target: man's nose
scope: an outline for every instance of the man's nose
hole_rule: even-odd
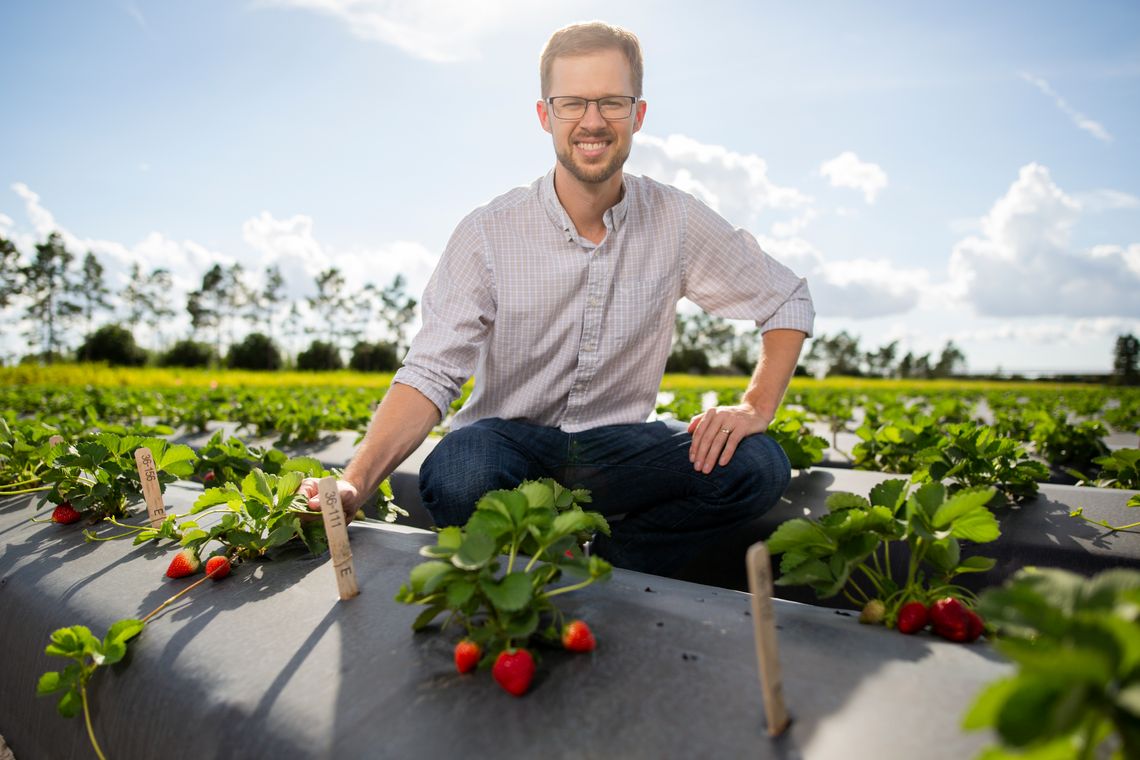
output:
[[[600,110],[600,105],[595,101],[591,101],[587,103],[586,110],[580,120],[580,124],[587,126],[603,127],[607,125],[606,121],[602,116]]]

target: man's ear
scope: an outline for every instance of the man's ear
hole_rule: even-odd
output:
[[[541,125],[544,130],[549,133],[552,133],[549,119],[550,117],[546,101],[540,99],[536,103],[536,112]]]
[[[639,131],[642,126],[645,117],[646,109],[646,101],[642,100],[639,100],[636,105],[634,119],[633,132]]]

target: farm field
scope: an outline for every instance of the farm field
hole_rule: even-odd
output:
[[[433,533],[415,487],[417,457],[385,483],[351,533],[364,594],[337,607],[322,525],[301,520],[296,491],[303,476],[326,476],[344,466],[391,377],[352,373],[253,373],[60,367],[3,369],[0,432],[0,598],[13,613],[0,622],[0,647],[19,654],[0,669],[0,732],[20,756],[84,757],[93,731],[108,744],[107,756],[147,757],[158,737],[133,731],[133,716],[154,697],[146,676],[170,667],[178,726],[192,725],[223,709],[238,709],[272,740],[250,756],[317,756],[332,748],[352,754],[380,738],[365,728],[365,691],[387,705],[403,728],[383,737],[410,752],[455,750],[448,733],[425,739],[422,720],[463,714],[464,747],[544,748],[554,757],[571,737],[557,726],[498,735],[480,710],[539,726],[538,715],[567,709],[562,688],[593,694],[581,714],[598,725],[622,711],[627,695],[669,711],[677,694],[696,688],[708,704],[737,704],[679,732],[653,725],[623,738],[627,756],[664,756],[673,751],[780,756],[764,737],[758,691],[751,709],[731,699],[757,685],[747,666],[753,644],[741,560],[750,543],[767,541],[777,579],[776,616],[785,632],[785,688],[798,719],[785,742],[810,757],[968,757],[1010,730],[1033,745],[1131,749],[1131,721],[1102,701],[1136,679],[1125,657],[1109,656],[1093,678],[1084,668],[1041,682],[1042,658],[1023,656],[1025,611],[1095,622],[1108,638],[1091,645],[1054,627],[1044,634],[1056,657],[1078,662],[1139,648],[1135,600],[1140,584],[1140,390],[1101,386],[795,379],[769,433],[785,448],[795,472],[779,507],[710,550],[677,581],[627,572],[589,555],[584,538],[598,523],[555,483],[558,518],[531,531],[515,521],[548,502],[537,485],[483,502],[468,526]],[[35,699],[36,679],[56,663],[36,652],[76,623],[109,637],[91,651],[137,649],[128,671],[120,664],[95,677],[98,724],[61,723],[51,699]],[[539,673],[522,702],[479,683],[487,674],[458,675],[448,665],[461,626],[480,643],[485,668],[520,639],[536,650]],[[736,402],[746,378],[666,375],[653,416],[686,419],[711,404]],[[1013,684],[1036,700],[1071,691],[1084,688],[1080,722],[1035,719],[1008,729],[1017,700],[985,684]],[[560,650],[555,624],[564,614],[589,620],[601,643],[584,659]],[[134,451],[149,447],[167,508],[165,519],[148,523]],[[208,586],[154,619],[164,597],[183,591],[218,556],[233,561],[234,579]],[[279,643],[251,660],[225,644],[235,636],[247,641],[283,618],[305,624],[281,629]],[[242,738],[235,731],[189,732],[170,726],[170,735],[204,756]],[[887,713],[926,728],[888,742]],[[845,739],[871,723],[881,728],[855,753]],[[292,673],[310,683],[322,673],[342,673],[315,697]],[[330,719],[292,720],[314,697]],[[342,660],[341,648],[394,654]],[[910,684],[938,681],[940,693],[913,694]],[[72,694],[63,674],[40,689]],[[1068,608],[1046,613],[1060,594],[1075,594]],[[601,747],[588,735],[579,749],[596,755]],[[419,711],[395,709],[419,693]],[[65,499],[76,515],[54,511]]]

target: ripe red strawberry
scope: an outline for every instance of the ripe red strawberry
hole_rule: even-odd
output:
[[[209,557],[206,564],[206,574],[214,580],[217,581],[229,575],[231,571],[231,564],[228,558],[221,555]]]
[[[984,623],[982,619],[977,613],[972,610],[967,609],[966,612],[968,624],[967,635],[965,641],[972,642],[981,636],[984,632]]]
[[[166,576],[170,578],[182,578],[197,573],[201,564],[197,553],[193,549],[185,548],[178,553],[171,562],[166,572]]]
[[[562,642],[565,649],[575,652],[589,652],[594,650],[596,646],[596,641],[586,622],[581,620],[573,620],[564,627],[562,634]]]
[[[208,470],[203,477],[203,483],[207,485],[213,483],[216,479],[216,473],[212,470]]]
[[[917,601],[912,601],[902,606],[899,611],[896,623],[897,631],[906,634],[913,634],[926,627],[928,620],[928,612],[925,605]]]
[[[51,518],[52,522],[63,524],[71,524],[81,519],[81,514],[68,502],[63,502],[54,508]]]
[[[958,599],[947,597],[933,603],[930,608],[930,620],[934,632],[946,639],[957,642],[963,642],[967,640],[969,632],[968,610]]]
[[[463,639],[456,644],[454,655],[454,659],[456,667],[459,673],[467,673],[475,669],[479,662],[482,656],[482,651],[479,645],[470,639]]]
[[[531,655],[526,649],[516,649],[502,651],[498,656],[492,668],[492,674],[496,682],[505,690],[515,696],[522,696],[528,689],[534,674],[535,666]]]

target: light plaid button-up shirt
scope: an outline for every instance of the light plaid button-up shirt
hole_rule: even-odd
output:
[[[417,388],[446,415],[465,381],[475,374],[473,394],[451,422],[454,429],[486,417],[516,419],[575,432],[603,425],[644,422],[652,412],[673,338],[676,303],[683,295],[713,315],[755,321],[762,331],[788,327],[811,334],[814,312],[806,282],[765,253],[752,235],[731,225],[693,196],[645,177],[625,175],[623,199],[605,213],[606,238],[598,246],[580,236],[555,194],[552,171],[529,186],[514,189],[469,214],[456,228],[426,288],[422,302],[422,326],[393,381]]]

